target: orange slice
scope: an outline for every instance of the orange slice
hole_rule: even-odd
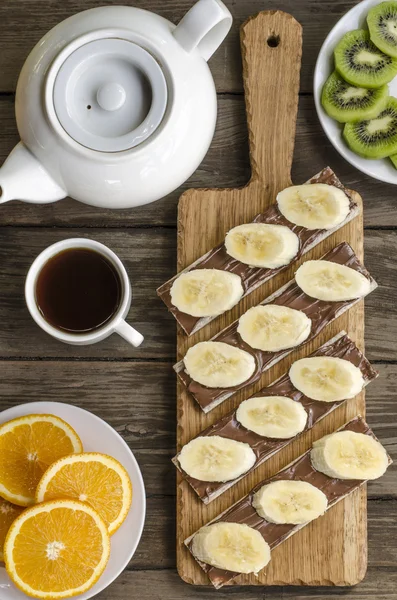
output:
[[[16,586],[26,594],[35,598],[53,600],[68,598],[86,592],[95,584],[105,569],[110,553],[110,540],[106,525],[97,513],[89,506],[80,502],[65,500],[60,500],[37,505],[24,511],[12,524],[5,541],[4,551],[5,563],[8,574]]]
[[[121,526],[127,515],[132,501],[132,486],[128,474],[124,468],[115,458],[99,453],[83,453],[76,455],[66,456],[49,467],[38,484],[36,492],[36,503],[61,498],[75,499],[89,504],[93,509],[97,511],[107,525],[111,535]]]
[[[1,498],[0,499],[0,562],[4,561],[3,549],[6,536],[11,525],[16,518],[20,515],[23,510],[23,508],[16,506]]]
[[[64,420],[52,415],[28,415],[8,422],[0,426],[0,496],[16,505],[27,506],[34,504],[37,484],[48,466],[67,454],[82,452],[82,444],[76,432]]]

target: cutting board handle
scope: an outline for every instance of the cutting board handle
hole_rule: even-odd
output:
[[[291,184],[291,170],[298,105],[299,83],[302,49],[302,27],[290,14],[279,11],[264,11],[247,20],[241,27],[241,41],[243,64],[243,71],[252,173],[251,183],[258,182],[262,185],[271,187],[276,192]]]

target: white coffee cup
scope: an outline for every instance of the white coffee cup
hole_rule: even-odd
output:
[[[73,238],[58,242],[50,246],[37,256],[30,268],[25,283],[25,297],[27,306],[32,317],[41,328],[49,334],[62,342],[74,345],[86,345],[96,343],[108,337],[113,333],[117,333],[135,347],[139,347],[145,338],[124,320],[130,309],[132,295],[130,282],[125,268],[116,254],[106,246],[96,241],[83,238]],[[37,306],[35,289],[38,276],[45,264],[54,256],[70,248],[86,248],[102,254],[115,268],[119,276],[122,287],[122,295],[120,305],[117,311],[105,325],[89,333],[70,333],[57,329],[47,322]]]

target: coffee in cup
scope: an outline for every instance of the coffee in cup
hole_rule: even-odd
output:
[[[125,269],[119,258],[108,247],[92,240],[75,238],[57,243],[44,250],[32,264],[27,277],[25,287],[25,295],[28,308],[36,323],[48,333],[60,340],[71,344],[80,345],[94,343],[107,337],[114,332],[118,333],[134,346],[139,346],[143,340],[143,336],[125,322],[125,318],[131,305],[131,286]]]

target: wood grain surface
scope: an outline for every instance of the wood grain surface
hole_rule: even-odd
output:
[[[135,210],[111,211],[95,209],[69,199],[43,207],[14,202],[0,207],[0,410],[28,401],[55,399],[76,404],[106,419],[127,441],[141,465],[148,496],[147,520],[142,541],[127,570],[97,598],[101,600],[207,600],[214,598],[240,600],[331,599],[340,596],[363,600],[397,600],[397,467],[395,462],[383,478],[368,485],[368,515],[369,569],[363,582],[351,588],[253,587],[226,589],[215,592],[212,588],[187,586],[178,576],[175,566],[175,471],[170,459],[175,453],[175,380],[172,367],[175,357],[175,326],[155,294],[156,287],[175,273],[177,201],[182,192],[191,187],[237,187],[247,184],[250,173],[238,27],[251,15],[265,9],[280,9],[291,13],[303,25],[303,54],[296,138],[291,180],[300,183],[329,163],[348,187],[355,189],[364,197],[365,261],[381,287],[366,300],[366,355],[376,364],[381,376],[367,389],[367,419],[396,462],[397,458],[397,404],[395,398],[397,370],[397,269],[396,265],[397,237],[396,188],[371,179],[342,160],[324,136],[315,113],[312,95],[312,75],[318,51],[329,30],[357,0],[225,0],[234,17],[233,30],[210,62],[218,92],[218,122],[215,138],[201,166],[184,186],[159,202]],[[57,240],[78,235],[91,237],[112,246],[125,262],[135,290],[129,320],[146,333],[146,343],[136,351],[115,336],[101,344],[80,349],[58,344],[41,332],[28,316],[22,294],[25,275],[32,260],[43,248]],[[93,0],[0,0],[0,165],[18,139],[14,115],[14,92],[19,70],[32,47],[48,29],[72,14],[99,4]],[[195,0],[125,0],[125,3],[152,10],[177,23]],[[105,0],[101,3],[120,4],[120,0]]]
[[[346,11],[356,4],[356,0],[289,0],[224,0],[232,13],[234,20],[232,30],[225,42],[210,62],[216,81],[218,92],[241,92],[243,88],[240,65],[239,38],[239,27],[249,16],[264,10],[281,10],[294,14],[303,26],[305,34],[301,86],[302,92],[312,92],[312,65],[328,32],[342,15]],[[48,30],[62,20],[82,10],[98,6],[97,0],[19,0],[3,0],[0,4],[0,22],[2,26],[2,34],[0,58],[0,91],[9,91],[15,89],[18,74],[28,52]],[[135,0],[129,4],[157,12],[176,24],[193,4],[192,0]],[[105,0],[108,5],[119,4],[121,0]]]
[[[291,184],[291,172],[299,82],[301,43],[301,26],[291,15],[278,11],[260,12],[242,26],[241,37],[247,118],[252,176],[248,185],[243,188],[189,190],[180,198],[178,214],[178,268],[182,269],[221,241],[232,226],[247,222],[275,201],[276,193]],[[257,575],[240,575],[235,582],[240,585],[354,585],[363,579],[367,565],[366,532],[366,494],[362,487],[319,519],[313,522],[275,549],[270,564]],[[183,580],[191,584],[208,584],[208,579],[184,546],[184,540],[235,502],[261,481],[285,466],[310,446],[311,441],[333,431],[352,417],[365,412],[364,392],[344,405],[244,478],[209,505],[204,505],[178,473],[177,480],[177,569]],[[180,381],[177,386],[177,405],[178,413],[177,444],[179,448],[241,401],[282,375],[297,356],[306,356],[344,328],[362,349],[364,342],[363,302],[361,302],[326,328],[316,339],[272,367],[255,386],[247,387],[207,415],[201,413]],[[188,348],[199,341],[210,339],[216,331],[228,325],[249,308],[255,305],[292,278],[295,265],[260,287],[233,309],[189,338],[179,328],[177,339],[178,359],[182,359]],[[348,241],[359,257],[363,256],[363,228],[361,215],[315,247],[304,259],[318,258],[342,241]],[[359,207],[362,198],[355,194]],[[311,550],[302,553],[302,547]]]
[[[155,226],[176,227],[177,205],[181,193],[188,188],[197,188],[242,186],[248,182],[250,173],[244,96],[240,95],[218,95],[218,120],[214,139],[208,153],[197,170],[183,186],[165,198],[143,207],[116,211],[91,207],[70,199],[44,205],[34,205],[13,201],[2,206],[1,221],[3,225],[77,227],[132,228],[142,226]],[[347,186],[358,191],[364,198],[364,222],[367,228],[397,226],[397,214],[392,190],[393,186],[377,181],[354,169],[340,157],[325,136],[317,119],[312,96],[300,96],[292,174],[293,181],[305,181],[328,164],[335,170]],[[14,114],[14,96],[0,94],[0,122],[2,126],[0,140],[0,164],[5,159],[18,140]],[[2,48],[0,35],[0,57]]]

